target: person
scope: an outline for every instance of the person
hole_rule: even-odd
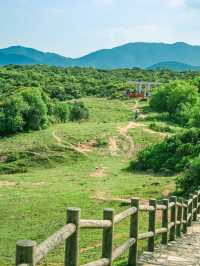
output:
[[[138,109],[137,111],[136,109],[134,117],[136,121],[138,119],[139,115]]]

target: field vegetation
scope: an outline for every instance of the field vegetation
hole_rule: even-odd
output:
[[[71,68],[61,68],[42,66],[9,66],[0,68],[0,90],[1,96],[0,119],[1,126],[0,153],[0,196],[1,200],[0,211],[1,215],[0,238],[0,266],[14,265],[15,247],[16,241],[20,239],[32,239],[40,243],[66,223],[66,208],[73,206],[82,208],[82,217],[101,219],[104,207],[113,207],[117,213],[125,208],[122,200],[138,195],[144,203],[148,198],[157,198],[166,197],[175,190],[175,184],[180,171],[184,171],[184,175],[179,183],[181,190],[189,181],[188,176],[193,175],[197,180],[199,168],[197,155],[199,143],[199,129],[190,129],[191,125],[189,121],[184,125],[166,110],[161,111],[157,110],[155,99],[163,88],[156,90],[149,107],[148,102],[139,102],[134,99],[127,99],[124,92],[128,88],[135,89],[129,80],[149,80],[166,82],[173,79],[172,85],[174,89],[189,85],[194,96],[186,98],[193,103],[198,104],[198,81],[196,72],[177,73],[169,71],[119,70],[107,71],[91,69]],[[83,231],[81,235],[81,263],[85,263],[100,257],[101,231]],[[47,257],[40,265],[62,265],[63,259],[63,245]],[[115,229],[115,246],[127,239],[128,231],[128,221]],[[166,161],[155,161],[159,166],[155,169],[152,160],[156,160],[158,151],[166,157],[179,155],[178,160],[166,165]],[[144,231],[147,217],[141,216],[140,230]],[[124,256],[116,264],[126,266]],[[134,115],[137,109],[140,114],[139,119],[135,122]],[[185,105],[189,108],[194,108],[185,101]],[[146,243],[140,245],[140,252]],[[172,86],[165,85],[166,90]],[[149,165],[146,168],[144,162]]]

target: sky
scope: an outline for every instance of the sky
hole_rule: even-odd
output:
[[[192,44],[200,44],[200,0],[0,0],[0,48],[16,45],[21,45],[35,48],[44,51],[56,52],[68,57],[78,57],[99,49],[110,48],[130,42],[164,42],[171,43],[179,41],[183,41]]]

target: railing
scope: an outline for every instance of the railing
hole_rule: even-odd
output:
[[[188,200],[178,199],[175,195],[169,199],[164,199],[160,202],[158,202],[154,199],[149,200],[149,205],[139,205],[139,198],[133,198],[129,201],[131,207],[119,214],[115,215],[113,209],[105,209],[104,211],[102,220],[84,220],[80,218],[81,210],[77,208],[68,208],[67,213],[67,224],[54,234],[47,239],[42,243],[38,245],[33,241],[28,240],[24,241],[18,241],[16,247],[16,266],[34,266],[38,263],[52,250],[65,241],[65,257],[64,266],[79,266],[79,252],[80,230],[83,229],[103,229],[102,242],[102,256],[99,260],[83,265],[86,266],[111,266],[113,261],[122,255],[125,251],[129,250],[128,261],[128,265],[136,266],[138,262],[138,241],[146,239],[148,240],[148,251],[153,252],[155,248],[155,238],[157,235],[161,235],[161,242],[163,245],[167,245],[169,241],[174,241],[177,237],[181,237],[182,233],[187,233],[187,227],[192,225],[192,221],[197,221],[197,216],[200,212],[200,190],[190,195]],[[129,217],[130,217],[129,239],[124,244],[117,248],[113,249],[113,244],[114,226],[115,226]],[[149,212],[148,232],[139,233],[138,229],[139,221],[139,212]],[[156,229],[157,218],[156,214],[157,210],[162,212],[161,227]]]

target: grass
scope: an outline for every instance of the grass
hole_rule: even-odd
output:
[[[80,123],[71,123],[55,125],[43,131],[27,133],[1,139],[0,143],[1,159],[0,168],[13,163],[16,173],[6,174],[4,170],[0,176],[0,198],[1,202],[0,209],[1,216],[0,237],[0,266],[14,265],[15,247],[16,241],[20,239],[30,239],[35,240],[39,243],[65,224],[66,208],[72,206],[81,208],[83,218],[90,218],[101,219],[104,207],[113,207],[117,213],[125,208],[114,198],[129,198],[133,196],[138,196],[145,200],[151,197],[159,198],[174,188],[174,178],[158,176],[151,173],[132,173],[127,170],[130,160],[127,156],[128,143],[120,134],[118,129],[127,125],[132,117],[131,107],[135,104],[131,101],[124,102],[113,100],[88,98],[83,101],[89,108],[91,114],[89,121]],[[81,231],[81,263],[85,263],[100,258],[101,231],[87,231]],[[151,143],[155,143],[161,140],[162,136],[145,131],[139,127],[130,129],[129,134],[137,151]],[[43,261],[42,265],[63,265],[63,245],[54,251]],[[120,245],[128,236],[128,220],[115,229],[115,245]],[[119,147],[126,147],[111,157],[108,143],[111,136],[116,138]],[[34,155],[29,152],[27,157],[16,156],[16,160],[8,163],[5,158],[10,154],[27,154],[27,151],[34,151]],[[90,149],[83,154],[78,152],[75,148],[80,147],[80,143]],[[141,230],[145,230],[145,216],[140,219]],[[100,145],[87,145],[92,140],[99,141]],[[125,256],[116,263],[120,265],[125,265]],[[20,164],[24,165],[25,171],[20,171]],[[144,242],[140,248],[144,247]]]

